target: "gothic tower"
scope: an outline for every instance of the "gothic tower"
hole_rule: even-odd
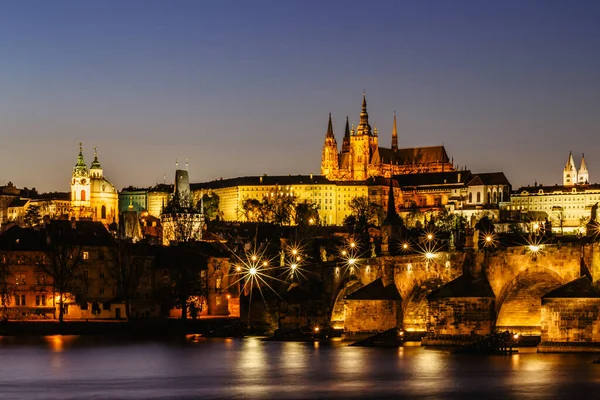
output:
[[[563,186],[570,186],[574,185],[578,183],[577,169],[575,165],[573,157],[570,151],[569,157],[564,169],[563,174]]]
[[[334,135],[332,126],[331,113],[329,113],[329,118],[327,131],[323,148],[322,152],[321,175],[323,175],[329,179],[336,179],[338,172],[338,154],[337,143]]]
[[[350,134],[349,119],[347,115],[345,130],[342,147],[342,153],[349,153],[350,151]]]
[[[582,158],[580,168],[578,172],[578,183],[581,184],[585,184],[589,183],[589,175],[584,156],[584,154],[582,154]]]
[[[368,178],[368,166],[370,159],[370,148],[372,144],[377,142],[377,138],[373,136],[369,123],[368,118],[366,98],[366,94],[363,93],[362,109],[360,115],[360,121],[357,127],[355,135],[351,136],[351,147],[353,155],[352,165],[353,167],[353,180],[364,180]]]

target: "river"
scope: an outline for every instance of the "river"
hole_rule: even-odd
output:
[[[588,354],[537,354],[534,349],[522,349],[519,354],[503,356],[452,355],[448,350],[406,345],[400,348],[369,348],[349,347],[343,342],[323,343],[264,342],[257,338],[147,341],[134,342],[94,337],[53,336],[25,339],[0,337],[0,399],[219,399],[223,398],[254,399],[393,398],[398,399],[503,399],[600,398],[600,365],[590,363],[599,356]]]

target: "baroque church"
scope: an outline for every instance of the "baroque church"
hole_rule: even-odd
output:
[[[80,143],[79,153],[76,164],[73,170],[71,182],[71,204],[70,217],[95,221],[99,221],[107,226],[116,220],[118,212],[118,194],[113,184],[104,177],[102,168],[98,158],[96,148],[94,150],[94,159],[89,168],[89,170],[85,162],[82,151],[82,144]]]
[[[341,151],[339,151],[332,126],[331,114],[329,114],[328,127],[322,152],[321,174],[331,180],[344,181],[361,181],[373,177],[383,176],[388,178],[394,175],[440,172],[452,172],[456,171],[443,146],[420,147],[414,148],[399,148],[396,117],[394,112],[391,148],[379,147],[377,126],[370,128],[367,110],[366,96],[363,92],[362,109],[358,126],[350,128],[347,116],[345,131]]]
[[[585,184],[589,184],[589,173],[585,161],[584,154],[582,154],[581,164],[579,170],[577,169],[571,152],[570,153],[567,162],[563,171],[563,186],[569,186]]]

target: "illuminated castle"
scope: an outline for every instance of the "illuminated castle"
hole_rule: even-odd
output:
[[[107,225],[115,221],[118,211],[118,195],[114,185],[105,178],[104,179],[103,170],[98,160],[96,148],[94,151],[94,160],[89,169],[86,164],[82,152],[82,144],[80,143],[79,153],[77,163],[73,169],[71,184],[71,209],[70,216],[79,219],[90,219],[94,221],[99,221]]]
[[[404,174],[436,172],[453,172],[455,168],[449,159],[444,146],[421,147],[415,148],[399,148],[396,117],[394,113],[391,148],[380,147],[378,141],[378,131],[376,125],[373,131],[369,124],[365,94],[363,94],[362,109],[359,123],[355,130],[354,123],[350,129],[347,117],[344,137],[342,144],[341,151],[339,151],[332,127],[331,114],[329,114],[329,122],[322,153],[321,174],[331,180],[356,181],[364,180],[370,177],[399,175]]]

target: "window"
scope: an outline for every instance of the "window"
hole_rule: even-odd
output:
[[[26,274],[16,274],[16,285],[25,285],[26,283]]]
[[[479,192],[477,192],[477,203],[480,203],[481,201],[481,193]]]
[[[36,285],[44,285],[46,283],[45,280],[45,275],[43,274],[40,274],[36,275]]]
[[[221,296],[216,296],[216,306],[219,307],[221,306]]]
[[[215,286],[216,289],[221,289],[222,287],[222,278],[220,277],[216,277]]]
[[[26,295],[22,294],[23,295],[15,295],[15,305],[18,306],[26,306]]]
[[[82,255],[82,257],[84,260],[88,260],[89,258],[89,252],[85,251],[84,251]]]
[[[86,201],[86,194],[85,190],[81,190],[81,201]]]
[[[101,208],[101,217],[102,219],[106,219],[106,207],[103,205]]]
[[[472,192],[470,192],[468,198],[468,202],[471,203],[473,202],[473,199]]]
[[[46,306],[46,295],[44,294],[40,294],[42,295],[36,295],[35,300],[35,305],[38,306]]]

